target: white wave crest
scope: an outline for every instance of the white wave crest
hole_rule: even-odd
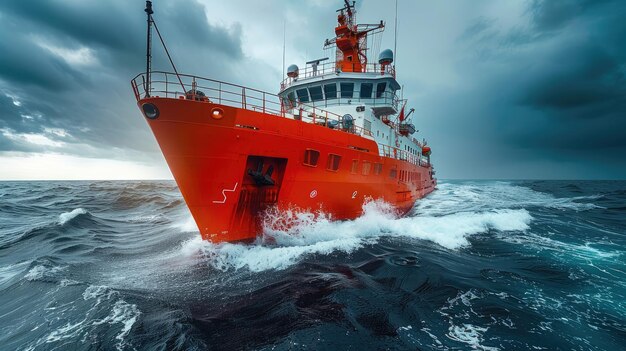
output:
[[[29,270],[29,272],[23,277],[29,281],[38,281],[52,278],[56,277],[59,272],[63,271],[65,267],[54,266],[50,267],[42,265],[37,265]]]
[[[58,224],[63,225],[74,218],[82,214],[84,214],[88,213],[88,211],[82,208],[78,208],[68,212],[66,212],[59,215],[59,219]]]
[[[141,313],[135,304],[130,304],[121,299],[116,301],[109,315],[103,319],[94,321],[92,325],[98,325],[106,323],[111,325],[116,324],[121,324],[121,330],[116,336],[116,340],[118,340],[116,347],[119,351],[125,349],[126,344],[125,339],[138,319]]]
[[[108,286],[98,285],[89,285],[83,293],[83,297],[84,301],[96,300],[84,316],[70,314],[70,319],[63,313],[56,319],[63,320],[63,324],[35,343],[33,349],[42,344],[56,343],[60,341],[65,342],[70,339],[75,339],[82,338],[83,341],[89,338],[95,337],[104,331],[113,333],[117,328],[116,342],[115,346],[117,350],[133,349],[125,339],[140,316],[141,312],[135,304],[131,304],[119,298],[119,293]],[[104,318],[94,318],[102,312],[107,313]],[[107,301],[109,303],[101,303]]]
[[[483,333],[489,329],[486,327],[481,327],[470,324],[465,323],[459,326],[455,325],[451,325],[449,328],[449,332],[446,336],[451,339],[469,345],[472,349],[477,350],[496,351],[500,348],[481,345],[484,340]]]
[[[210,265],[219,270],[224,270],[246,268],[252,271],[277,270],[284,269],[300,261],[304,256],[316,254],[327,255],[336,252],[350,253],[366,245],[373,244],[383,237],[399,237],[428,240],[448,249],[457,249],[469,244],[467,237],[493,229],[503,231],[525,231],[532,218],[526,210],[499,210],[475,213],[471,212],[458,213],[442,216],[408,217],[398,218],[390,205],[377,201],[364,204],[364,214],[355,220],[345,221],[333,221],[324,213],[292,212],[287,211],[284,217],[276,216],[266,220],[264,235],[257,243],[249,245],[225,243],[215,244],[196,239],[187,242],[183,247],[183,251],[188,255],[201,252]],[[273,245],[263,244],[269,242]]]
[[[506,182],[499,181],[497,182],[466,182],[462,184],[444,183],[438,184],[437,190],[427,197],[417,202],[415,212],[424,215],[440,215],[461,212],[474,212],[497,209],[516,209],[534,207],[581,211],[600,207],[592,203],[582,201],[598,200],[598,196],[592,196],[568,198],[557,198],[550,194],[533,190],[527,187],[516,185]]]

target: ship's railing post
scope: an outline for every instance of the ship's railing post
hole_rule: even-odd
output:
[[[242,87],[242,108],[244,109],[248,108],[246,106],[246,95],[245,88]]]
[[[222,104],[222,84],[220,81],[218,84],[218,103],[221,104]]]
[[[263,107],[263,113],[265,113],[266,109],[266,99],[265,92],[263,92],[263,104],[262,109]]]
[[[168,74],[165,74],[165,93],[166,97],[169,97],[168,82]]]
[[[316,124],[316,120],[315,107],[313,107],[313,124]]]
[[[145,96],[149,96],[149,92],[148,89],[146,85],[146,80],[144,75],[140,76],[142,77],[142,86],[144,90],[144,93],[147,95]]]
[[[325,111],[325,125],[328,126],[328,111]]]
[[[197,86],[196,79],[194,76],[192,79],[192,100],[196,101],[196,94]],[[186,92],[184,92],[182,93],[186,95]]]

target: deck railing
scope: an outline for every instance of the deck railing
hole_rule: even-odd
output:
[[[401,149],[387,145],[379,144],[378,143],[379,151],[379,155],[381,156],[394,158],[399,160],[403,160],[416,165],[421,166],[430,166],[426,157],[416,155]]]
[[[177,75],[173,73],[160,71],[152,71],[149,85],[144,74],[140,74],[131,80],[131,85],[137,101],[147,96],[180,99],[187,99],[211,102],[219,104],[273,115],[281,117],[297,119],[306,122],[324,126],[341,131],[362,136],[372,136],[371,131],[358,126],[352,125],[345,129],[343,116],[327,111],[318,107],[299,103],[297,112],[285,110],[278,95],[247,87],[206,78],[183,74]]]
[[[335,62],[326,62],[318,65],[314,68],[313,66],[307,66],[299,70],[298,76],[294,78],[290,77],[285,78],[281,83],[281,91],[292,85],[294,81],[320,76],[339,73],[374,73],[380,75],[388,74],[395,78],[396,74],[395,67],[392,65],[383,65],[376,63],[368,63],[362,66],[362,71],[350,70],[346,71],[341,69],[341,65],[339,65]]]
[[[355,125],[345,129],[343,116],[310,105],[300,104],[298,109],[287,111],[282,106],[278,95],[238,85],[195,76],[158,71],[152,71],[149,85],[144,74],[140,74],[131,80],[131,85],[137,102],[147,96],[177,99],[187,99],[210,102],[233,107],[240,108],[286,118],[291,118],[323,126],[343,132],[364,136],[372,136],[371,131]],[[428,166],[426,159],[397,148],[378,143],[379,155],[406,161],[417,165]],[[149,95],[145,89],[149,86]]]

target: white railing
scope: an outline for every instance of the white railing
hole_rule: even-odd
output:
[[[295,114],[291,113],[281,104],[281,100],[278,95],[238,85],[196,76],[159,71],[152,71],[149,82],[144,72],[131,80],[131,85],[137,101],[147,97],[160,97],[201,101],[245,109],[281,117],[295,118],[308,123],[326,126],[332,129],[362,136],[372,136],[370,131],[354,125],[344,128],[348,123],[344,124],[343,116],[306,104],[300,104],[299,107],[306,112]]]
[[[281,90],[283,90],[291,85],[298,80],[331,74],[342,73],[340,72],[349,73],[375,73],[381,75],[388,74],[395,78],[396,74],[395,67],[392,65],[383,65],[376,63],[361,64],[362,68],[360,71],[354,69],[350,70],[341,70],[342,63],[330,62],[325,62],[314,67],[312,66],[307,66],[299,71],[297,77],[286,77],[281,83]]]

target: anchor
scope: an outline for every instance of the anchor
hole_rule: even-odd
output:
[[[248,169],[247,174],[251,176],[254,180],[257,186],[275,185],[275,181],[271,177],[274,170],[274,166],[270,165],[264,175],[263,168],[264,165],[262,160],[258,162],[257,170]]]

